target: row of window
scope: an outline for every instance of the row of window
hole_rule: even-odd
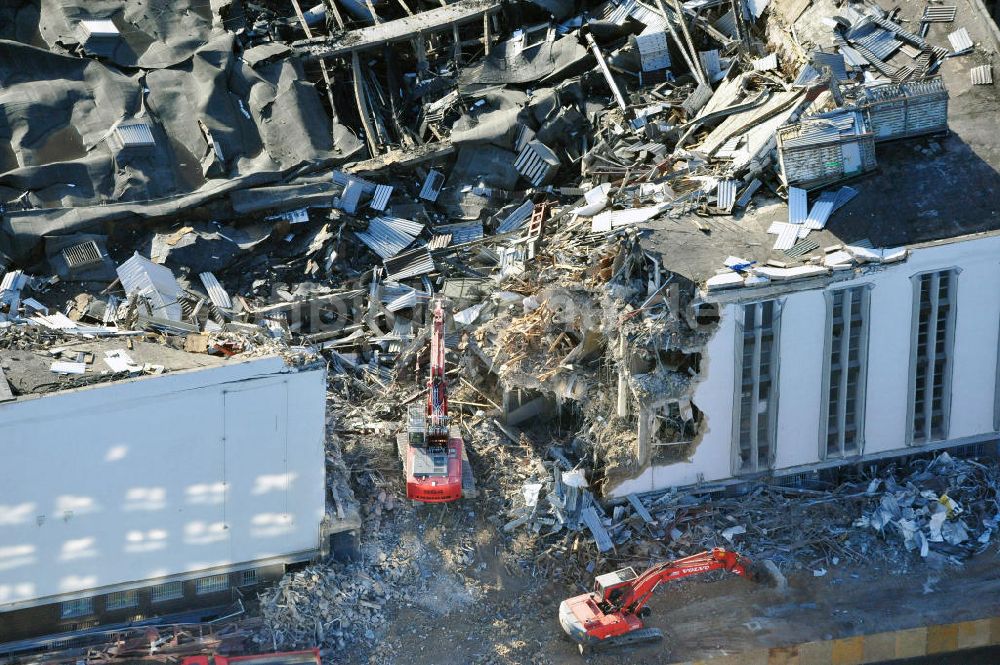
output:
[[[140,590],[129,590],[109,593],[105,595],[105,611],[115,611],[139,607]],[[150,587],[150,602],[155,604],[182,598],[184,594],[183,581],[173,581]],[[66,619],[86,616],[94,614],[94,597],[67,600],[61,604],[61,618]],[[195,580],[195,594],[204,595],[224,591],[230,588],[230,576],[226,574],[219,574]],[[257,584],[257,572],[254,568],[239,572],[239,586],[249,586]]]
[[[859,454],[862,446],[867,365],[870,285],[827,291],[827,334],[825,339],[822,411],[820,425],[821,452],[824,458],[843,457]],[[955,294],[957,270],[945,270],[915,276],[907,440],[912,444],[946,439],[950,405],[952,352],[955,326]],[[777,359],[780,302],[764,301],[742,305],[740,349],[737,354],[737,373],[741,381],[736,401],[736,473],[748,473],[771,468],[774,462],[777,407]]]

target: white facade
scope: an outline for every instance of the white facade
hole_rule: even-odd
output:
[[[120,383],[108,384],[0,404],[0,612],[131,586],[150,580],[189,578],[249,562],[308,558],[319,546],[319,527],[325,511],[325,369],[294,370],[276,356]]]
[[[947,439],[924,445],[972,443],[996,438],[995,419],[1000,317],[1000,235],[976,237],[912,249],[905,262],[874,267],[847,280],[832,278],[825,285],[795,292],[794,282],[782,290],[744,289],[726,294],[719,328],[703,352],[702,377],[691,400],[704,414],[706,431],[687,462],[646,468],[641,474],[612,488],[611,496],[734,478],[734,418],[737,390],[738,317],[743,303],[774,298],[781,304],[778,346],[777,410],[774,461],[774,471],[814,468],[822,462],[821,427],[828,318],[825,291],[870,284],[867,374],[862,456],[912,452],[920,446],[908,446],[908,413],[911,397],[911,344],[914,309],[914,274],[957,268],[951,386]]]

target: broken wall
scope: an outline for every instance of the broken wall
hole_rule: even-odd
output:
[[[775,296],[781,303],[778,349],[777,408],[774,472],[795,473],[823,464],[820,444],[827,319],[826,291],[857,286],[870,286],[869,329],[862,457],[910,453],[919,447],[907,446],[907,418],[910,395],[911,342],[915,276],[930,271],[958,269],[952,385],[958,399],[945,396],[951,403],[947,440],[929,444],[933,447],[968,444],[997,438],[998,407],[997,362],[1000,339],[1000,294],[992,287],[1000,277],[995,257],[1000,248],[1000,237],[990,236],[970,240],[913,248],[906,263],[870,268],[853,279],[832,279],[823,286],[802,290],[773,288],[760,300]],[[703,435],[690,460],[667,465],[652,465],[635,478],[607,488],[606,494],[617,496],[703,482],[724,481],[734,477],[734,405],[738,399],[739,379],[737,361],[741,349],[737,321],[743,301],[734,298],[723,306],[718,330],[705,347],[699,381],[691,398],[704,415]]]

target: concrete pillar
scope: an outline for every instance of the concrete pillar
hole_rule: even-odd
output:
[[[651,410],[642,404],[639,408],[636,448],[636,457],[641,468],[649,464],[651,458],[652,430],[653,415]]]
[[[627,370],[625,360],[626,341],[624,335],[619,334],[619,359],[617,407],[617,415],[620,417],[627,417],[629,412],[628,401]]]

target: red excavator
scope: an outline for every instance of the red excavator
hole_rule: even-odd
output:
[[[405,431],[397,435],[397,447],[404,466],[407,498],[422,503],[440,503],[456,501],[464,496],[472,496],[471,472],[461,435],[457,427],[451,427],[449,422],[445,354],[444,308],[441,300],[437,300],[433,314],[430,347],[430,369],[427,384],[428,393],[426,407],[410,407]]]
[[[768,582],[780,588],[785,587],[785,579],[772,562],[767,561],[758,566],[739,554],[719,548],[691,556],[655,565],[639,575],[630,567],[595,577],[594,591],[565,600],[560,605],[559,618],[562,628],[579,646],[581,652],[631,644],[655,642],[663,638],[660,629],[644,627],[642,618],[649,615],[650,609],[646,605],[659,583],[718,570],[725,570],[757,582]]]

